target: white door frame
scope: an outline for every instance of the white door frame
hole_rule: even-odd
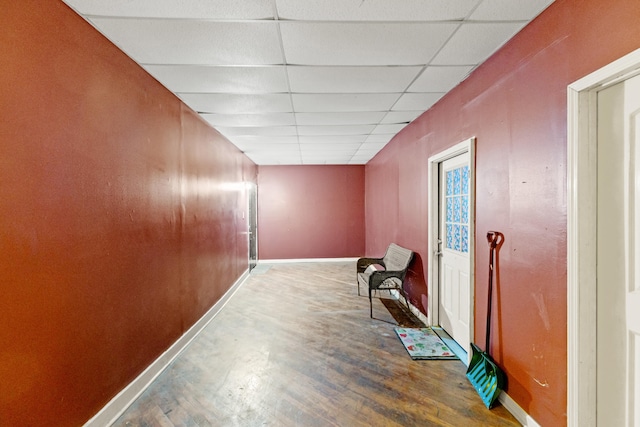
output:
[[[640,73],[640,48],[568,86],[567,197],[567,393],[567,426],[572,427],[596,426],[596,343],[594,339],[597,324],[596,313],[596,264],[597,148],[597,92],[603,89]]]
[[[438,247],[439,221],[440,210],[439,205],[439,165],[446,160],[468,152],[469,156],[470,183],[469,204],[470,221],[469,226],[469,264],[470,300],[471,304],[469,308],[470,312],[469,320],[470,337],[474,338],[474,312],[473,308],[475,285],[475,176],[475,137],[472,137],[428,158],[428,237],[428,258],[427,262],[428,280],[427,290],[428,306],[427,320],[430,326],[435,326],[439,318],[438,306],[439,298],[438,284],[440,279]]]

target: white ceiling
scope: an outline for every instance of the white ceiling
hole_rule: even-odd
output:
[[[63,0],[258,164],[365,164],[405,126],[429,108],[550,4],[552,0],[135,0]]]

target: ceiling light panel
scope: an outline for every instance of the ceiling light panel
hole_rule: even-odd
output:
[[[126,17],[182,18],[209,19],[274,19],[272,0],[231,1],[225,0],[191,0],[187,1],[165,0],[108,0],[63,0],[81,14]]]
[[[421,67],[328,67],[288,66],[287,71],[292,91],[304,93],[378,93],[401,92],[405,90],[423,68]]]
[[[427,64],[458,27],[458,23],[323,23],[285,22],[280,23],[286,61],[290,64],[301,65],[417,65]]]
[[[143,64],[234,65],[267,65],[282,64],[282,56],[276,22],[222,22],[199,20],[133,19],[90,18],[91,22],[104,34],[137,62]]]
[[[477,3],[477,0],[450,0],[446,1],[438,0],[317,0],[310,2],[306,2],[298,0],[276,0],[279,17],[283,19],[302,20],[365,21],[418,21],[459,20],[465,18]]]
[[[143,66],[147,71],[169,89],[174,92],[210,92],[244,94],[249,93],[284,93],[289,91],[285,66],[255,67],[229,67],[186,65],[149,65]]]

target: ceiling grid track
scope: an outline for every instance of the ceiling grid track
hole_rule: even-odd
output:
[[[63,0],[162,84],[259,165],[330,164],[366,164],[402,129],[436,103],[550,4],[552,0],[319,0],[312,2],[293,0],[253,0],[249,2],[230,2],[226,0],[110,0]]]

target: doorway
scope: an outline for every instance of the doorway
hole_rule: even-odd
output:
[[[567,420],[569,426],[588,426],[607,425],[640,426],[640,230],[640,101],[640,49],[568,86],[568,93],[568,283],[568,397]]]
[[[429,158],[429,239],[428,259],[429,282],[428,286],[429,324],[443,328],[463,350],[470,354],[470,344],[473,334],[473,314],[474,288],[473,271],[474,250],[473,239],[475,234],[474,225],[474,211],[475,139],[472,138]]]
[[[257,249],[257,208],[258,210],[257,201],[257,185],[253,183],[247,183],[248,201],[248,228],[249,250],[249,271],[256,267],[258,258]]]

